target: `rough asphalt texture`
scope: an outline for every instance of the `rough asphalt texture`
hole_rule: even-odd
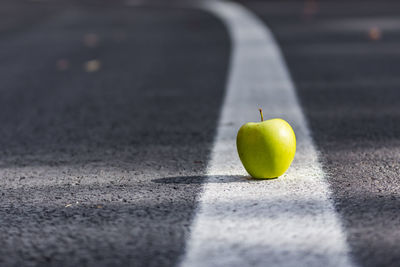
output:
[[[337,209],[341,216],[354,257],[363,266],[400,266],[400,186],[399,182],[400,166],[400,81],[399,77],[400,57],[400,21],[399,17],[400,5],[399,1],[367,1],[357,2],[341,1],[299,2],[265,3],[254,1],[245,4],[266,21],[273,31],[282,48],[295,83],[318,148],[333,191]]]
[[[162,7],[127,7],[120,1],[37,1],[5,0],[0,3],[0,238],[0,266],[172,266],[183,251],[212,143],[221,104],[229,58],[230,44],[225,27],[212,16],[200,11]],[[400,171],[400,97],[398,72],[400,63],[400,3],[396,1],[333,1],[248,1],[244,3],[269,24],[282,48],[327,172],[337,209],[342,219],[354,257],[363,266],[398,266],[400,261],[400,188],[398,179]]]
[[[221,23],[211,16],[201,11],[160,8],[128,8],[124,6],[30,2],[12,2],[2,3],[16,14],[32,13],[29,20],[21,21],[10,15],[0,19],[2,26],[0,34],[0,216],[0,266],[172,266],[183,251],[201,182],[213,140],[224,88],[230,46],[226,32]]]

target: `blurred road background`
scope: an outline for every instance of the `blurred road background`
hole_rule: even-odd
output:
[[[0,241],[0,266],[174,266],[183,254],[213,143],[223,98],[231,48],[228,32],[220,20],[205,11],[191,8],[177,8],[181,3],[170,4],[145,1],[44,1],[3,0],[0,4]],[[336,209],[343,224],[352,256],[360,266],[400,266],[400,89],[400,1],[311,1],[241,1],[270,27],[284,55],[328,178]]]

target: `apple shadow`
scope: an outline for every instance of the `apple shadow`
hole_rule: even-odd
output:
[[[267,179],[255,179],[250,176],[238,175],[205,175],[201,176],[182,176],[168,177],[153,179],[152,182],[162,184],[192,184],[215,183],[223,183],[252,182],[262,182],[266,180],[274,180],[277,178]]]

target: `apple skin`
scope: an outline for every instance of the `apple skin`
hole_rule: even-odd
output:
[[[237,148],[240,159],[245,169],[253,178],[264,179],[280,177],[289,167],[293,161],[296,149],[296,138],[292,127],[284,119],[271,119],[256,123],[250,122],[243,125],[239,130],[237,136]]]

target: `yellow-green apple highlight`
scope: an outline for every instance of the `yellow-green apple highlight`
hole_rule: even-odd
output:
[[[264,121],[262,111],[260,108],[261,120],[262,121],[257,123],[251,122],[244,124],[239,130],[237,136],[237,148],[240,159],[247,172],[254,178],[264,179],[271,178],[275,178],[281,176],[289,167],[293,161],[296,149],[296,138],[293,129],[285,120],[277,118]]]

